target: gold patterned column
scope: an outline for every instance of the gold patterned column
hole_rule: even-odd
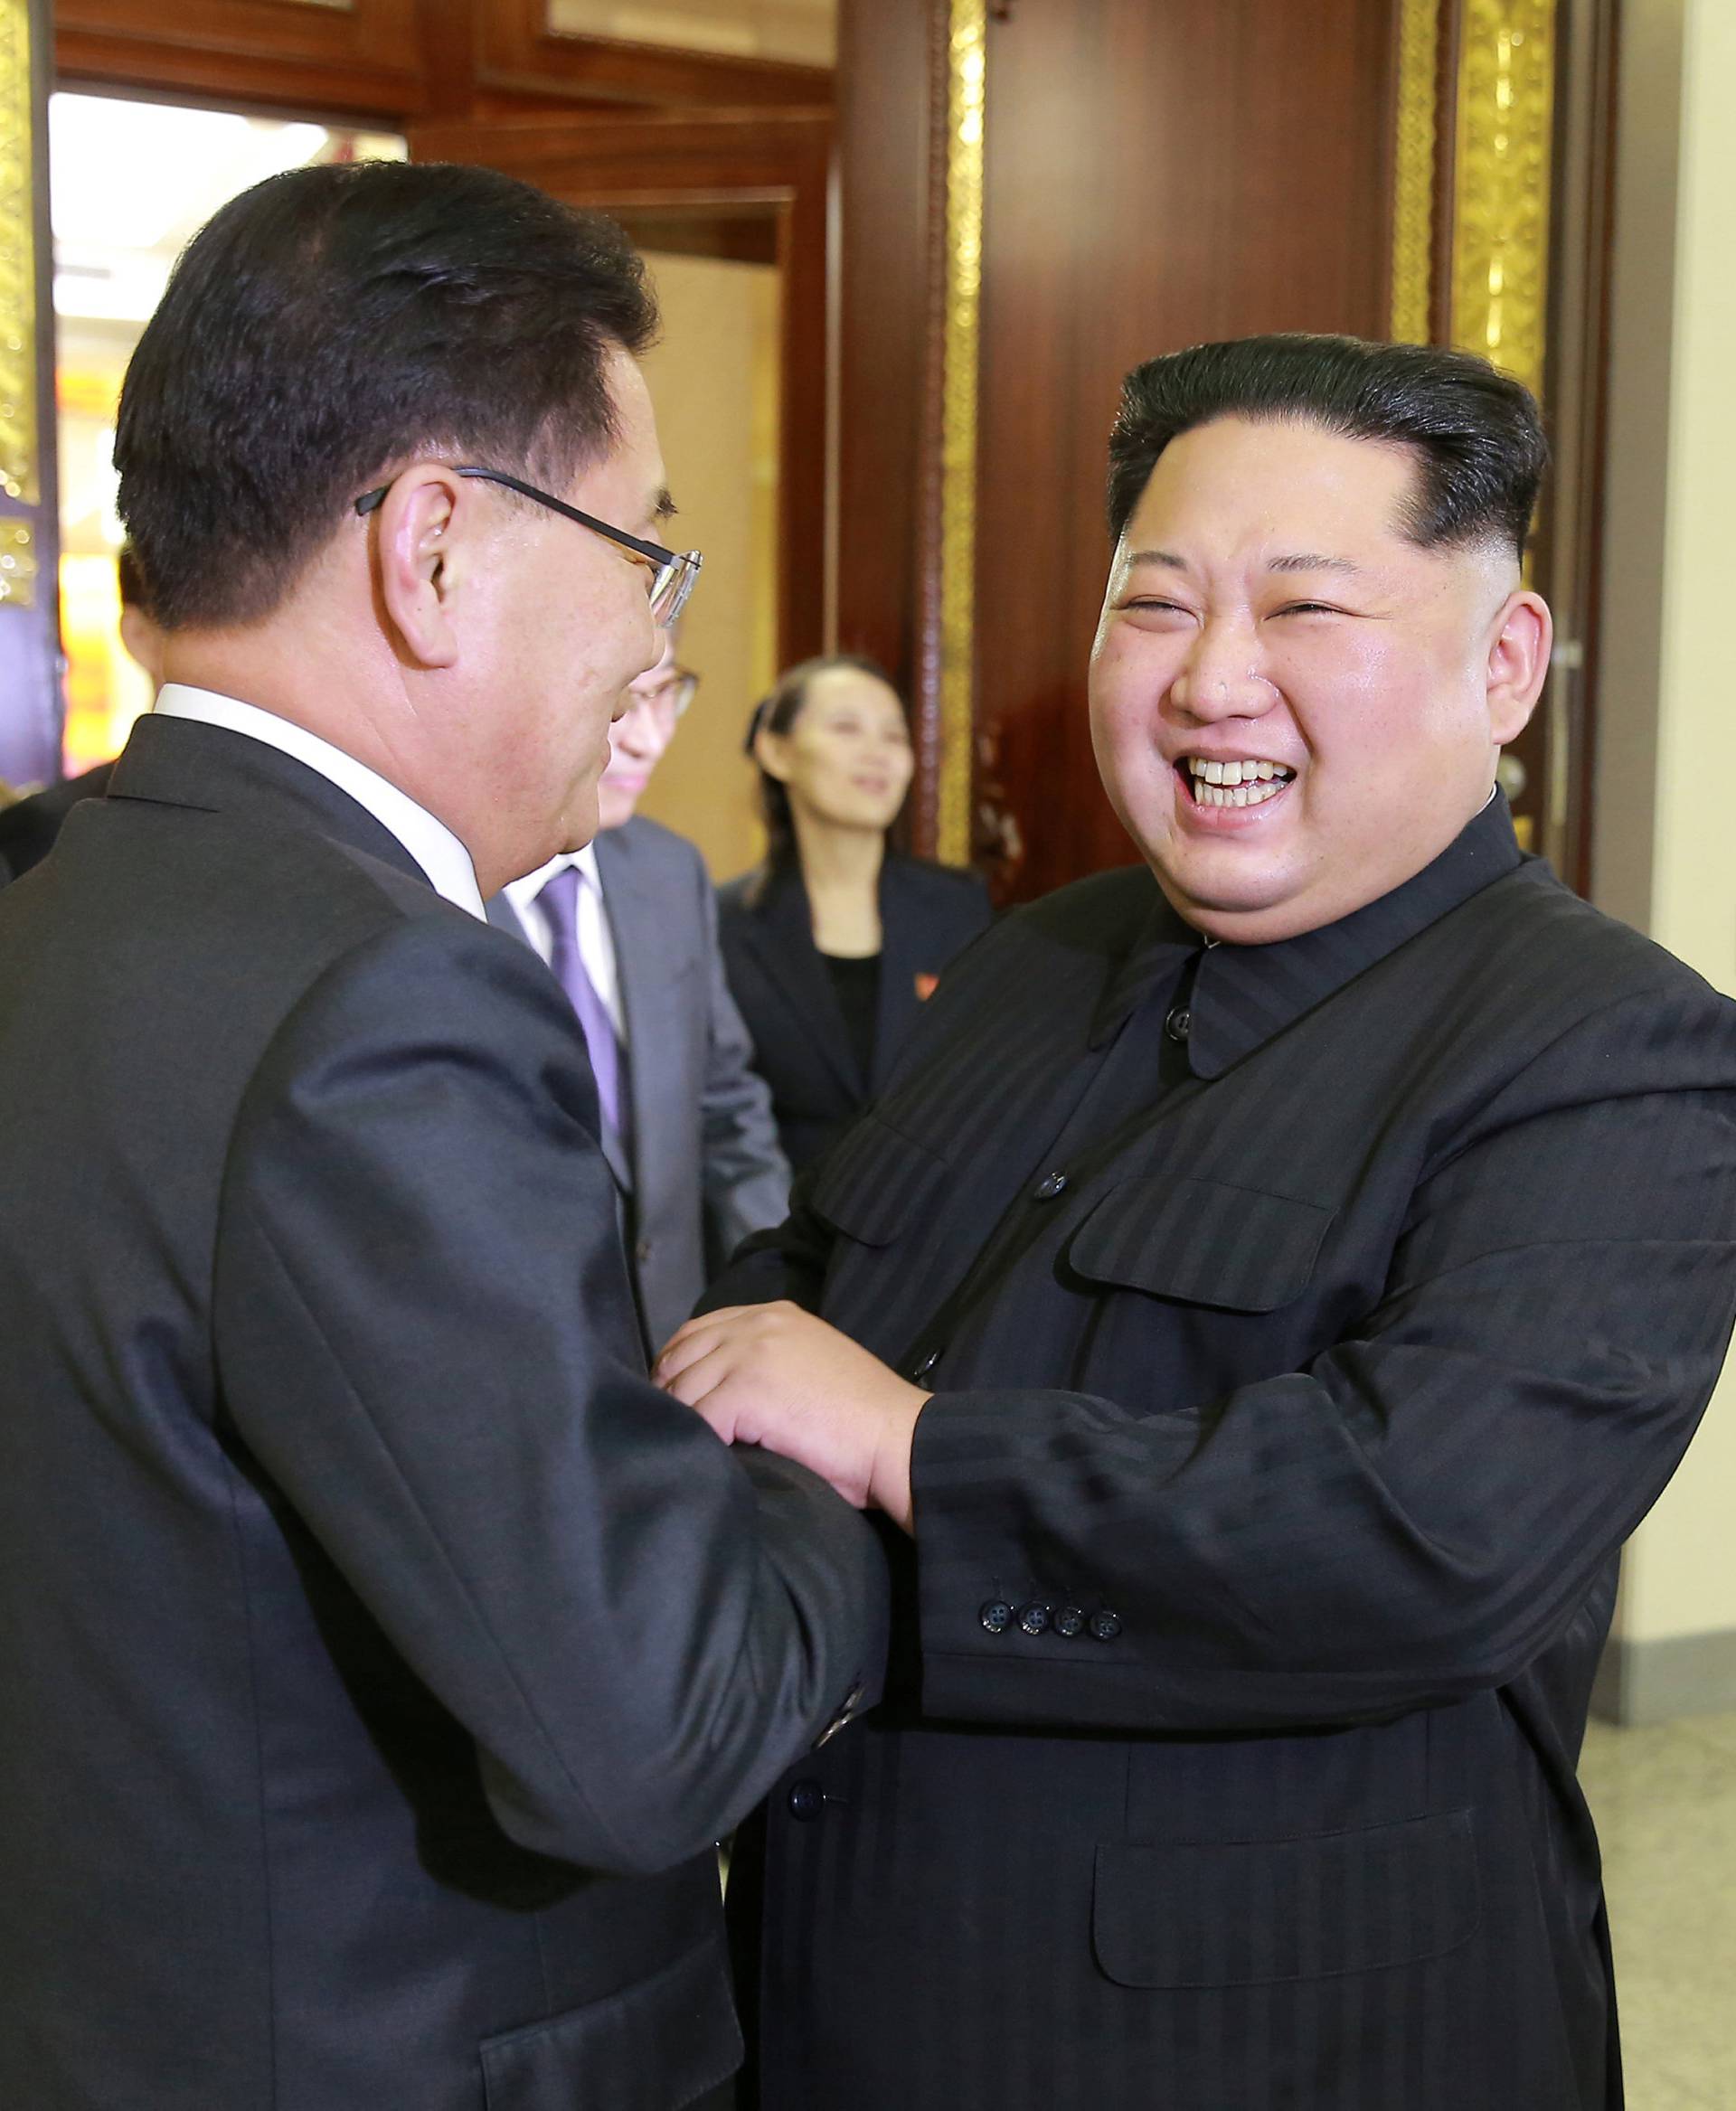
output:
[[[31,27],[26,0],[0,0],[0,507],[35,507],[42,497],[34,339],[36,329]],[[31,522],[0,513],[0,606],[31,607],[37,570]]]
[[[1391,304],[1391,335],[1397,342],[1429,343],[1431,326],[1438,131],[1438,81],[1440,24],[1439,0],[1401,0],[1394,170],[1393,242]]]
[[[1554,0],[1463,0],[1457,97],[1449,329],[1453,344],[1486,355],[1541,395],[1544,372],[1549,267],[1551,154],[1554,70]]]
[[[987,0],[949,0],[942,467],[940,535],[940,754],[935,853],[945,863],[966,865],[971,857],[975,687],[974,663],[977,427],[982,262]]]

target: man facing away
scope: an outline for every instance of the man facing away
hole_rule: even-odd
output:
[[[695,569],[661,546],[668,497],[637,361],[656,319],[639,262],[619,231],[482,170],[367,164],[292,172],[227,205],[186,252],[130,366],[118,421],[119,498],[165,639],[165,687],[116,766],[107,797],[76,806],[52,855],[0,897],[0,2102],[33,2111],[469,2111],[712,2103],[738,2061],[712,1843],[877,1677],[881,1560],[862,1523],[815,1477],[767,1457],[745,1464],[645,1378],[590,1071],[572,1010],[541,965],[483,920],[482,896],[591,835],[610,717]]]
[[[953,967],[887,1094],[798,1192],[791,1222],[738,1264],[665,1356],[664,1376],[726,1432],[800,1456],[904,1531],[889,1707],[782,1784],[766,1819],[760,2101],[774,2111],[1613,2111],[1622,2095],[1598,1846],[1574,1771],[1622,1544],[1675,1470],[1721,1367],[1736,1297],[1736,1006],[1521,855],[1493,774],[1546,678],[1551,620],[1519,567],[1545,449],[1531,398],[1484,363],[1441,350],[1284,336],[1192,349],[1132,373],[1110,446],[1112,564],[1090,671],[1091,734],[1109,797],[1150,867],[1093,877],[1007,919]]]
[[[723,978],[712,887],[695,846],[635,811],[696,689],[698,677],[676,664],[675,635],[665,630],[656,664],[629,685],[598,791],[599,830],[593,843],[510,883],[488,906],[489,919],[533,945],[555,971],[575,1004],[599,1082],[605,1151],[620,1185],[634,1278],[648,1347],[660,1345],[694,1308],[710,1274],[750,1233],[780,1222],[787,1208],[790,1173],[778,1144],[768,1087],[751,1068],[752,1045]]]

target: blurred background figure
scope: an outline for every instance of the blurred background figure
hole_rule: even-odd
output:
[[[105,793],[113,763],[106,761],[71,778],[10,805],[0,792],[0,886],[22,874],[47,855],[68,813],[79,800]],[[148,678],[153,694],[162,683],[163,633],[146,608],[143,584],[137,560],[129,545],[122,545],[116,561],[121,609],[118,633],[127,652]]]
[[[490,920],[532,945],[552,966],[575,1004],[597,1074],[606,1152],[622,1192],[627,1238],[647,1345],[654,1350],[689,1315],[709,1277],[748,1233],[783,1220],[790,1172],[778,1147],[767,1085],[750,1070],[749,1037],[723,979],[712,891],[700,853],[684,838],[634,812],[697,688],[697,677],[676,664],[675,638],[667,635],[660,661],[629,687],[627,708],[611,729],[611,759],[599,786],[599,832],[591,844],[512,883],[487,906]]]
[[[991,920],[986,888],[975,873],[938,866],[889,849],[887,835],[909,789],[914,762],[903,706],[874,663],[845,655],[807,660],[787,672],[753,715],[747,746],[758,767],[769,849],[761,865],[720,891],[720,930],[730,987],[752,1037],[755,1064],[770,1086],[781,1147],[797,1171],[820,1154],[882,1084],[947,962]]]

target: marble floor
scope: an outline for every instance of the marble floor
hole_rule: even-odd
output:
[[[1693,1717],[1642,1729],[1591,1725],[1580,1774],[1602,1840],[1626,2059],[1628,2111],[1736,2111],[1736,1713]]]

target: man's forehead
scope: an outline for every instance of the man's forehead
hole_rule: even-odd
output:
[[[1413,495],[1419,466],[1410,449],[1329,432],[1309,423],[1224,419],[1182,433],[1158,456],[1122,541],[1124,561],[1165,568],[1192,561],[1198,542],[1233,542],[1240,552],[1274,572],[1350,574],[1392,559],[1403,544],[1407,501]]]

